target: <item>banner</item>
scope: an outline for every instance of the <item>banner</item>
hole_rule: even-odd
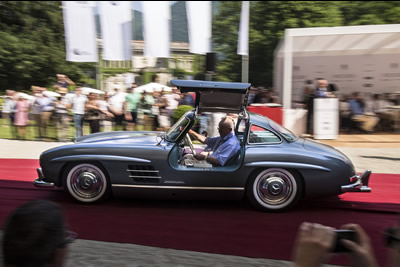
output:
[[[66,60],[74,62],[98,62],[98,56],[96,38],[95,18],[94,15],[95,1],[62,1],[66,48]]]
[[[170,26],[169,28],[170,20],[170,10],[169,1],[142,1],[143,11],[143,35],[145,43],[144,52],[144,56],[149,57],[153,57],[168,58],[170,55]]]
[[[190,48],[190,53],[201,54],[205,54],[211,51],[211,1],[186,1],[186,7],[188,22],[188,28]]]
[[[242,6],[240,24],[239,32],[238,45],[237,54],[242,55],[247,55],[248,57],[248,44],[249,24],[249,1],[242,1]]]
[[[118,61],[131,60],[132,52],[131,46],[132,38],[132,18],[131,1],[99,1],[100,7],[100,15],[101,29],[103,44],[103,54],[102,56],[104,60],[111,60]]]

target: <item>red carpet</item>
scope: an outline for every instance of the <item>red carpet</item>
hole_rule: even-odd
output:
[[[33,159],[0,159],[0,179],[3,180],[27,181],[33,181],[37,176],[36,168],[40,167],[39,160]]]
[[[290,260],[292,245],[299,225],[304,221],[315,222],[336,227],[349,222],[361,224],[371,238],[379,263],[384,267],[387,251],[382,242],[381,233],[385,227],[394,225],[399,216],[395,213],[400,211],[400,175],[380,174],[373,174],[371,178],[372,194],[345,194],[340,197],[303,201],[293,210],[283,213],[267,213],[255,211],[246,201],[231,202],[177,201],[163,201],[116,199],[97,205],[83,205],[75,203],[61,190],[35,189],[30,182],[14,181],[8,180],[33,180],[36,176],[35,171],[28,174],[28,165],[36,167],[37,161],[14,160],[24,169],[17,169],[11,164],[13,160],[0,160],[0,227],[3,227],[4,218],[19,205],[33,199],[47,199],[55,201],[63,206],[71,229],[79,233],[79,238],[94,240],[118,242],[212,253],[262,258]],[[348,265],[347,257],[338,255],[328,263]]]

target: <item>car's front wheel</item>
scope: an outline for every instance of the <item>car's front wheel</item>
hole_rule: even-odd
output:
[[[91,203],[98,202],[104,200],[109,197],[110,193],[111,193],[110,184],[104,171],[97,164],[87,163],[83,163],[79,164],[70,166],[67,170],[66,175],[64,182],[64,187],[69,194],[76,200],[80,202],[87,203]]]
[[[302,183],[300,178],[293,173],[287,170],[279,168],[270,168],[262,171],[250,178],[246,191],[247,191],[247,196],[250,201],[256,208],[267,211],[282,211],[294,206],[300,200],[302,189]]]

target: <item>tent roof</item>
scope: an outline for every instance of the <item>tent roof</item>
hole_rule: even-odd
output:
[[[385,54],[400,54],[400,24],[391,24],[387,25],[375,25],[353,26],[331,27],[306,28],[288,29],[285,30],[284,40],[281,41],[276,50],[275,58],[283,58],[283,84],[282,88],[283,96],[282,101],[284,109],[290,109],[291,107],[293,57],[300,56],[339,56]]]
[[[285,29],[285,38],[278,47],[277,52],[279,57],[283,57],[286,44],[292,43],[292,47],[287,46],[288,52],[292,52],[294,56],[314,56],[343,55],[357,55],[380,54],[400,54],[400,24],[391,24],[389,25],[376,25],[354,26],[332,27],[305,28],[289,29]]]

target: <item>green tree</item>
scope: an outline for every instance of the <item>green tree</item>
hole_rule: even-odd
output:
[[[344,21],[344,25],[367,25],[384,24],[399,23],[400,19],[400,1],[341,1],[340,8],[343,15]]]
[[[262,85],[271,86],[272,84],[274,51],[284,34],[284,30],[288,28],[297,28],[341,25],[343,20],[341,13],[339,9],[340,3],[324,1],[252,1],[250,7],[249,46],[249,81],[255,85]],[[237,47],[238,31],[240,18],[241,2],[220,1],[217,14],[213,23],[213,40],[216,46],[216,51],[220,54],[217,69],[217,79],[227,81],[241,81],[241,56],[237,55]]]
[[[67,75],[76,82],[80,81],[86,73],[90,73],[95,68],[94,64],[88,63],[76,63],[66,62],[65,57],[65,42],[62,9],[60,1],[1,1],[0,4],[0,91],[9,88],[21,90],[27,90],[32,85],[46,86],[49,87],[55,82],[57,73],[63,73]]]

